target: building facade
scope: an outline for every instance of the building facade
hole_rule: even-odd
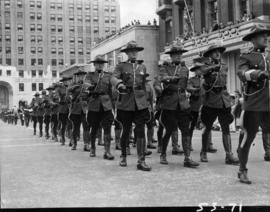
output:
[[[144,64],[146,65],[147,71],[150,75],[150,78],[153,79],[155,75],[156,71],[158,67],[159,55],[159,30],[158,26],[154,25],[134,25],[122,32],[113,36],[95,45],[91,50],[91,59],[93,59],[98,55],[103,55],[108,62],[106,66],[107,70],[112,71],[116,65],[120,62],[127,60],[127,56],[123,53],[120,52],[121,48],[125,46],[128,42],[133,40],[137,42],[139,46],[143,46],[144,50],[139,53],[138,59],[144,60]],[[93,71],[93,66],[91,66],[91,67]]]
[[[116,31],[120,28],[120,8],[118,0],[0,0],[0,65],[5,66],[7,70],[10,66],[15,67],[20,80],[27,77],[30,84],[25,86],[26,90],[35,82],[46,84],[48,79],[53,80],[59,78],[60,69],[61,70],[68,66],[78,63],[85,63],[90,59],[91,45],[101,37],[105,37],[106,35]],[[14,90],[17,85],[10,85]],[[0,75],[0,82],[4,80]],[[30,92],[35,93],[34,89]]]
[[[188,66],[191,65],[193,59],[200,56],[211,44],[216,43],[224,45],[227,49],[222,60],[228,64],[229,71],[228,88],[230,92],[234,92],[236,89],[240,90],[241,86],[236,73],[241,52],[245,52],[250,48],[250,44],[242,41],[242,37],[248,33],[253,25],[260,21],[262,21],[270,27],[270,0],[159,0],[158,3],[157,14],[159,15],[160,31],[160,60],[167,60],[167,56],[163,54],[164,50],[173,43],[180,43],[189,51],[183,55],[183,58],[186,62]]]

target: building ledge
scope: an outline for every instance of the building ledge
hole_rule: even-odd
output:
[[[168,11],[172,11],[172,5],[170,4],[163,4],[159,7],[158,7],[156,11],[157,15],[162,16],[160,17],[165,17],[167,12]]]

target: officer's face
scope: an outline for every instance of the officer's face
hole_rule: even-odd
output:
[[[130,51],[126,52],[127,55],[129,60],[134,61],[136,60],[138,55],[138,51]]]
[[[253,44],[257,47],[262,48],[266,48],[268,44],[267,45],[268,39],[267,33],[261,33],[263,34],[259,34],[252,39]]]
[[[181,62],[181,57],[182,55],[178,53],[174,53],[170,55],[171,57],[172,62]]]
[[[98,71],[103,71],[105,65],[103,64],[105,63],[94,63],[95,70]]]
[[[216,50],[212,51],[209,55],[212,59],[216,60],[220,60],[221,58],[221,52],[219,50]]]

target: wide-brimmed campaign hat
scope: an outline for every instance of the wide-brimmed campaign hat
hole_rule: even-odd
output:
[[[128,42],[126,46],[125,46],[119,51],[121,52],[136,51],[140,51],[144,50],[144,47],[137,46],[139,45],[135,42],[137,41],[131,41],[129,42]]]
[[[93,60],[88,63],[99,63],[103,64],[104,63],[108,63],[108,61],[104,59],[102,55],[97,55],[94,60]]]
[[[249,33],[242,38],[243,41],[251,41],[251,39],[257,35],[265,33],[269,36],[270,36],[270,26],[268,26],[261,24],[257,24],[255,25],[251,28]]]
[[[36,96],[40,96],[39,92],[37,92],[33,95]]]
[[[170,48],[165,51],[165,54],[174,54],[179,53],[177,54],[182,54],[186,52],[188,52],[188,50],[184,49],[183,46],[176,45],[172,45]]]
[[[220,45],[214,44],[212,46],[211,44],[203,54],[204,57],[208,57],[210,53],[216,50],[218,50],[222,53],[225,52],[226,48]]]
[[[194,72],[200,68],[206,64],[204,64],[199,62],[195,62],[197,63],[194,63],[192,67],[190,69],[191,72]]]
[[[86,72],[81,69],[78,70],[78,71],[73,74],[74,75],[78,76],[82,75],[86,75],[88,73]]]
[[[72,79],[72,77],[68,77],[64,76],[59,82],[63,82],[68,81]]]

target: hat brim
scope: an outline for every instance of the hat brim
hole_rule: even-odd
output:
[[[104,64],[109,62],[107,61],[103,60],[105,61],[94,60],[89,62],[89,63],[93,63]]]
[[[244,41],[251,41],[251,39],[257,35],[265,33],[267,33],[268,36],[270,36],[270,29],[268,30],[264,30],[256,32],[255,32],[248,34],[241,39]]]
[[[190,68],[190,72],[194,72],[201,68],[201,66],[194,66]]]
[[[222,53],[223,53],[227,50],[226,49],[225,47],[217,47],[212,49],[211,49],[203,53],[203,57],[208,57],[210,53],[216,50],[218,50]]]
[[[78,76],[81,75],[86,75],[88,73],[86,72],[82,71],[84,72],[82,72],[72,74]]]
[[[145,49],[142,47],[134,47],[132,48],[125,48],[119,51],[121,52],[125,52],[134,51],[139,51],[137,52],[142,51]]]
[[[177,54],[182,54],[188,52],[188,50],[184,49],[176,51],[166,51],[165,54],[170,54],[168,55],[179,53]]]
[[[72,79],[72,77],[68,77],[70,78],[65,78],[60,80],[59,82],[63,82],[68,81]]]

